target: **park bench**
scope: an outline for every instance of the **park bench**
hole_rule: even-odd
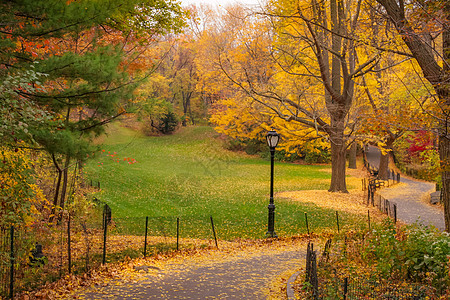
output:
[[[370,178],[369,181],[370,188],[373,190],[379,189],[380,187],[385,185],[385,182],[381,180],[379,180],[375,178]]]
[[[378,172],[378,170],[373,168],[369,168],[369,172],[372,178],[373,177],[375,178],[378,177],[379,170]]]

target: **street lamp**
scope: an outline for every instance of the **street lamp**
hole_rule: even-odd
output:
[[[274,170],[274,157],[275,149],[279,141],[280,136],[276,131],[270,130],[267,134],[266,138],[268,145],[270,149],[271,159],[271,170],[270,193],[270,202],[268,206],[268,232],[266,233],[266,237],[277,237],[277,236],[274,230],[274,214],[275,208],[273,196],[273,192]]]

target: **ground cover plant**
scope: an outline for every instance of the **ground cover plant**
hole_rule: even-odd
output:
[[[201,238],[212,236],[208,217],[213,216],[219,238],[223,239],[264,237],[267,224],[267,211],[270,174],[269,161],[239,153],[228,151],[223,148],[216,138],[217,134],[210,127],[194,127],[184,128],[177,134],[159,137],[146,137],[137,132],[118,126],[110,128],[110,134],[104,141],[103,150],[86,166],[85,171],[90,179],[101,182],[101,190],[96,196],[110,206],[113,212],[113,218],[121,221],[130,233],[143,234],[142,225],[146,216],[150,217],[149,227],[156,231],[162,227],[170,235],[176,234],[176,217],[180,217],[182,235]],[[276,199],[276,232],[280,235],[306,234],[305,213],[307,211],[311,229],[317,232],[331,227],[335,229],[335,210],[321,208],[311,203],[300,203],[284,199]],[[275,169],[275,192],[291,190],[327,190],[330,178],[330,167],[322,165],[303,165],[277,162]],[[342,222],[356,224],[359,217],[354,214],[342,212]],[[359,182],[355,182],[352,187],[357,189]],[[189,228],[182,224],[190,224]]]
[[[348,299],[447,299],[450,295],[450,237],[447,233],[439,231],[435,228],[416,223],[411,225],[395,225],[391,219],[386,219],[381,223],[375,224],[370,231],[348,233],[344,236],[336,236],[333,240],[331,250],[327,255],[321,255],[318,261],[318,290],[320,299],[333,299],[342,298],[345,293]],[[312,286],[305,282],[305,276],[298,276],[296,289],[301,299],[314,299]]]

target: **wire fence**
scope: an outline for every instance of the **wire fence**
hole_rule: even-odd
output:
[[[0,229],[0,299],[13,299],[14,295],[27,290],[31,290],[47,282],[54,281],[69,273],[78,274],[85,273],[106,263],[120,261],[128,257],[132,258],[149,256],[156,253],[195,247],[218,246],[216,232],[212,216],[162,217],[120,218],[112,218],[110,208],[105,204],[103,211],[94,216],[74,216],[66,215],[51,226],[32,226],[17,228],[13,226]],[[209,226],[209,230],[204,229]]]
[[[327,299],[350,299],[354,300],[373,299],[417,300],[422,299],[427,299],[428,287],[420,284],[410,283],[408,285],[400,286],[385,281],[380,278],[376,279],[356,276],[350,277],[349,275],[343,276],[337,272],[334,272],[334,276],[328,276],[325,278],[319,275],[321,269],[327,269],[326,265],[330,256],[331,240],[327,240],[322,254],[319,259],[316,251],[312,243],[308,243],[306,258],[305,278],[304,280],[306,289],[302,295],[306,299],[312,299],[316,300]],[[324,272],[331,272],[329,270]]]
[[[260,223],[256,224],[254,219],[229,219],[221,217],[195,215],[183,216],[133,217],[114,217],[109,206],[97,201],[98,209],[86,215],[64,215],[52,225],[41,224],[21,228],[5,228],[0,230],[0,299],[12,298],[12,295],[35,289],[47,282],[52,282],[68,274],[84,274],[106,263],[122,261],[127,258],[134,258],[150,256],[159,253],[195,248],[220,247],[218,240],[230,240],[236,238],[236,223],[239,222],[241,228],[265,228],[267,219],[265,214],[261,214]],[[304,212],[304,219],[296,220],[306,233],[313,234],[317,216]],[[336,232],[347,230],[348,221],[336,211],[335,214]]]
[[[372,166],[367,163],[365,165],[370,174],[370,178],[362,178],[362,188],[365,193],[364,196],[365,197],[367,206],[377,207],[379,211],[394,219],[395,222],[397,222],[397,205],[395,202],[391,201],[376,193],[376,191],[382,187],[388,187],[400,183],[401,177],[400,173],[395,173],[393,169],[389,171],[387,180],[379,180],[377,176],[378,174],[378,170]]]

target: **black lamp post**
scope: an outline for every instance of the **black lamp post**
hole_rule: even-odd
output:
[[[267,134],[266,139],[267,137],[267,142],[270,149],[271,159],[271,170],[270,193],[270,202],[268,206],[268,232],[266,233],[266,237],[277,237],[277,236],[274,230],[274,220],[275,214],[274,216],[275,206],[273,196],[273,192],[274,170],[274,157],[275,149],[279,141],[280,136],[276,131],[270,130]]]

